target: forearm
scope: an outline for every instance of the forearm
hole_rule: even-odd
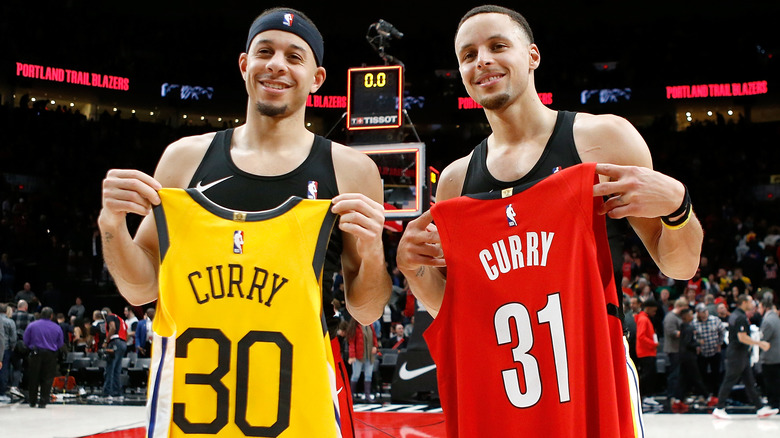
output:
[[[753,339],[748,335],[745,333],[739,333],[738,336],[739,341],[744,344],[752,346],[756,345],[760,345],[761,342]]]
[[[384,256],[370,259],[366,258],[362,260],[359,268],[354,275],[350,275],[345,271],[345,295],[348,312],[363,325],[369,325],[381,317],[392,293],[392,283],[389,275],[385,267]]]
[[[152,255],[147,252],[133,241],[125,224],[115,224],[101,215],[98,222],[101,232],[103,255],[107,266],[122,296],[132,305],[141,305],[157,299],[158,291],[157,274]]]
[[[421,301],[428,313],[435,318],[438,314],[444,298],[446,278],[442,271],[435,267],[422,265],[415,272],[406,272],[402,270],[409,284],[410,289],[416,298]]]
[[[682,228],[674,230],[662,225],[661,220],[657,218],[643,220],[657,221],[654,239],[646,245],[650,254],[661,271],[667,276],[674,279],[685,280],[692,278],[695,274],[700,262],[700,258],[703,239],[703,231],[700,223],[692,211],[690,221]]]

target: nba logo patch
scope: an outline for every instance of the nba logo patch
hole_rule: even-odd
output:
[[[513,227],[517,226],[517,223],[515,219],[516,214],[511,204],[508,204],[505,209],[506,215],[508,222],[508,226]]]
[[[558,172],[563,169],[562,168],[561,166],[557,166],[552,169],[552,174],[558,173]]]
[[[307,198],[310,199],[319,199],[317,198],[318,188],[318,182],[316,181],[308,181],[307,188]]]
[[[239,230],[235,231],[234,230],[233,251],[236,254],[243,254],[244,238],[244,232]]]
[[[283,24],[289,27],[291,27],[293,23],[293,18],[294,18],[293,14],[289,13],[285,13],[287,14],[284,14],[284,19]]]

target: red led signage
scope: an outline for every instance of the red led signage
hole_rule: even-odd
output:
[[[752,81],[754,82],[711,84],[667,86],[666,91],[667,99],[681,99],[696,98],[719,97],[732,97],[756,95],[768,93],[767,81]]]
[[[72,84],[127,91],[129,90],[129,79],[127,78],[96,73],[78,71],[67,69],[16,62],[16,76],[27,78],[69,83]]]
[[[306,107],[319,108],[342,108],[342,109],[347,107],[347,96],[331,96],[309,95],[306,103]]]
[[[480,105],[470,97],[458,97],[458,109],[479,109],[484,108]],[[544,105],[551,105],[553,102],[553,93],[538,93],[539,98]]]

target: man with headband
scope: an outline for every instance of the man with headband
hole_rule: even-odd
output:
[[[308,94],[316,92],[325,80],[323,40],[315,25],[302,13],[285,7],[264,11],[252,24],[244,51],[237,60],[248,94],[245,124],[234,129],[183,138],[171,144],[163,154],[153,177],[136,170],[110,169],[103,183],[103,207],[99,219],[106,262],[122,295],[132,304],[140,305],[158,299],[159,247],[154,219],[148,215],[152,206],[161,203],[157,190],[164,187],[183,188],[194,187],[210,200],[224,208],[247,212],[273,209],[290,197],[332,199],[331,211],[339,216],[325,259],[324,282],[330,280],[340,261],[344,274],[348,310],[361,324],[370,324],[380,316],[392,290],[385,264],[382,237],[384,217],[380,176],[374,163],[364,154],[311,133],[305,127],[305,105]],[[252,427],[274,427],[276,432],[286,431],[284,436],[342,436],[338,424],[348,422],[349,414],[334,401],[337,396],[351,392],[337,383],[331,393],[289,398],[269,401],[248,390],[248,404]],[[238,397],[240,392],[230,377],[208,380],[216,371],[216,359],[187,376],[187,386],[209,396],[202,403],[185,400],[173,404],[173,421],[154,431],[152,422],[165,423],[171,413],[150,404],[150,436],[185,436],[193,430],[209,427],[218,435],[238,433],[240,412],[233,412],[233,400],[226,424],[217,424],[212,393],[223,394],[222,400]],[[250,352],[254,365],[249,367],[249,379],[261,378],[268,385],[268,376],[296,372],[277,364],[275,369],[266,369],[267,359]],[[145,216],[135,236],[131,237],[125,222],[127,212]],[[333,314],[328,284],[323,284],[323,321]],[[309,406],[312,397],[328,397],[325,408]],[[185,412],[186,421],[176,422],[177,410]],[[265,417],[256,417],[268,404],[273,405]],[[232,339],[232,356],[242,346]],[[308,376],[292,375],[292,384]],[[316,424],[315,418],[330,418],[324,423]],[[279,421],[285,411],[289,424]],[[225,326],[235,316],[225,315]],[[210,412],[202,412],[200,405],[209,406]],[[236,307],[248,305],[236,300]]]

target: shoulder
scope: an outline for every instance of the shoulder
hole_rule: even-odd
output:
[[[597,162],[624,165],[634,165],[652,168],[652,161],[648,146],[635,127],[626,119],[618,116],[609,114],[597,115],[586,113],[577,113],[574,124],[573,131],[576,147],[583,162]]]
[[[186,187],[206,153],[210,144],[213,140],[217,132],[212,132],[206,134],[184,137],[172,143],[166,148],[161,157],[155,172],[155,178],[165,187]]]
[[[365,154],[359,151],[336,142],[332,142],[331,152],[332,156],[334,169],[340,193],[362,193],[373,198],[377,196],[382,200],[381,180],[378,168],[372,159]]]
[[[437,189],[436,200],[440,201],[460,196],[462,191],[469,164],[473,151],[468,155],[460,158],[450,164],[442,171]]]
[[[373,160],[364,153],[352,148],[336,142],[331,142],[331,151],[335,166],[339,167],[346,171],[344,167],[352,165],[360,165],[373,164]],[[360,174],[359,169],[351,169],[352,172]]]

